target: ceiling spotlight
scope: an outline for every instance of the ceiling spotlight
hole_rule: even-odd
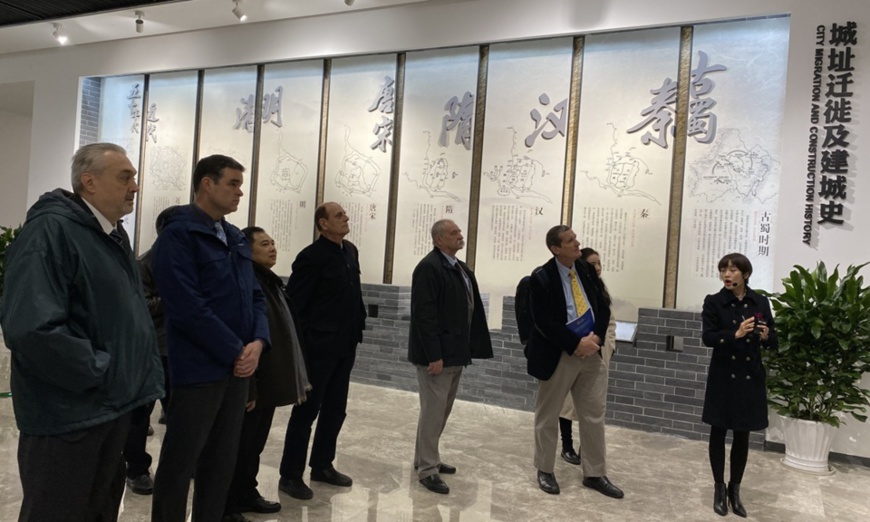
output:
[[[247,16],[241,8],[240,5],[242,2],[242,0],[234,0],[235,7],[233,8],[232,13],[237,17],[240,22],[246,22]]]
[[[135,15],[137,18],[135,22],[136,33],[144,33],[144,11],[135,11]]]
[[[354,0],[344,0],[344,3],[348,6],[352,6],[354,4]]]
[[[63,28],[62,24],[58,23],[53,23],[54,32],[52,34],[55,39],[60,45],[64,45],[68,42],[68,38],[61,28]]]

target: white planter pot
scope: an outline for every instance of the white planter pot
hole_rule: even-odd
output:
[[[834,434],[836,430],[833,426],[823,423],[780,416],[785,440],[786,454],[783,460],[784,465],[806,472],[821,474],[830,474],[831,470],[828,464],[828,457]]]

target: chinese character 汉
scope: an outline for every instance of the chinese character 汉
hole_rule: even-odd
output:
[[[393,86],[395,81],[389,76],[385,76],[379,92],[372,104],[367,108],[368,112],[374,112],[376,109],[383,113],[392,114],[394,107],[394,100],[395,90]]]
[[[447,147],[448,136],[448,132],[455,128],[457,129],[455,141],[456,144],[462,144],[467,150],[471,150],[472,126],[472,121],[474,105],[474,97],[471,92],[466,91],[461,102],[459,101],[458,97],[454,96],[446,103],[444,109],[448,114],[444,115],[442,122],[442,130],[439,140],[439,144],[443,147]]]
[[[375,125],[372,132],[377,136],[376,141],[370,145],[371,150],[379,149],[383,152],[386,152],[386,145],[392,145],[392,138],[393,120],[392,120],[382,115],[382,122]]]
[[[666,135],[673,120],[673,106],[676,101],[677,83],[667,77],[660,88],[649,90],[653,96],[650,106],[641,111],[641,116],[646,116],[645,120],[627,130],[627,133],[634,133],[652,124],[652,129],[657,132],[659,136],[655,136],[647,130],[641,137],[641,142],[646,145],[652,141],[664,149],[668,147]],[[670,131],[673,136],[672,127]]]
[[[848,166],[849,151],[841,149],[836,149],[830,151],[826,150],[822,152],[821,165],[821,172],[825,173],[844,174],[848,172],[849,164]]]
[[[818,222],[819,224],[828,223],[839,225],[843,224],[844,220],[840,218],[843,214],[844,209],[844,205],[840,203],[836,203],[830,200],[829,202],[820,204],[820,218]]]
[[[832,199],[844,199],[848,196],[846,192],[847,186],[847,181],[846,176],[841,175],[829,177],[823,175],[820,183],[819,196],[823,198]]]
[[[280,128],[283,126],[282,115],[283,86],[277,86],[274,93],[264,94],[263,98],[262,117],[262,123],[271,123]]]
[[[840,25],[836,23],[833,23],[830,30],[831,37],[828,43],[835,46],[840,45],[857,45],[857,22],[849,21],[844,25]]]
[[[238,130],[243,126],[247,132],[252,133],[254,129],[254,95],[250,94],[247,99],[241,97],[240,101],[242,107],[236,109],[237,115],[236,122],[232,128]]]
[[[525,143],[526,147],[532,147],[540,134],[545,140],[549,140],[558,135],[565,136],[568,100],[566,98],[555,105],[550,113],[544,119],[538,110],[533,108],[529,113],[535,124],[535,130],[525,138]],[[539,97],[539,101],[542,106],[547,106],[550,102],[550,98],[546,93],[542,93]],[[552,129],[545,131],[544,130],[548,123],[552,125]]]

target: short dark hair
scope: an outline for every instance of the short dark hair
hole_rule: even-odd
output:
[[[174,205],[166,208],[159,213],[156,219],[155,223],[155,227],[158,235],[163,231],[168,224],[169,220],[174,213],[179,207],[178,205]]]
[[[721,271],[726,268],[730,264],[737,268],[744,276],[746,280],[746,284],[748,285],[750,276],[752,272],[752,265],[748,258],[744,255],[739,253],[731,253],[724,256],[718,263],[718,270]]]
[[[250,226],[245,228],[241,231],[245,236],[249,244],[252,244],[254,240],[254,235],[260,233],[265,233],[265,230],[263,228],[256,226]]]
[[[217,183],[223,175],[225,167],[244,172],[245,168],[237,161],[230,157],[222,155],[212,155],[198,160],[193,176],[193,188],[195,193],[198,192],[203,178],[207,177]]]
[[[561,246],[562,242],[560,236],[563,233],[571,229],[566,225],[557,225],[548,230],[546,237],[546,245],[549,249],[552,247],[557,247]]]

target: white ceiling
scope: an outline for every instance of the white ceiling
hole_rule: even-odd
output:
[[[135,9],[127,9],[113,12],[31,24],[0,28],[0,54],[16,53],[60,46],[52,36],[54,22],[60,22],[69,39],[67,46],[198,30],[233,25],[240,23],[232,12],[234,5],[233,0],[181,0],[177,2],[140,8],[145,14],[144,32],[140,34],[135,31]],[[345,0],[244,0],[240,6],[248,16],[246,24],[293,18],[321,15],[352,10],[365,10],[426,1],[422,0],[353,0],[351,6],[347,6]]]

